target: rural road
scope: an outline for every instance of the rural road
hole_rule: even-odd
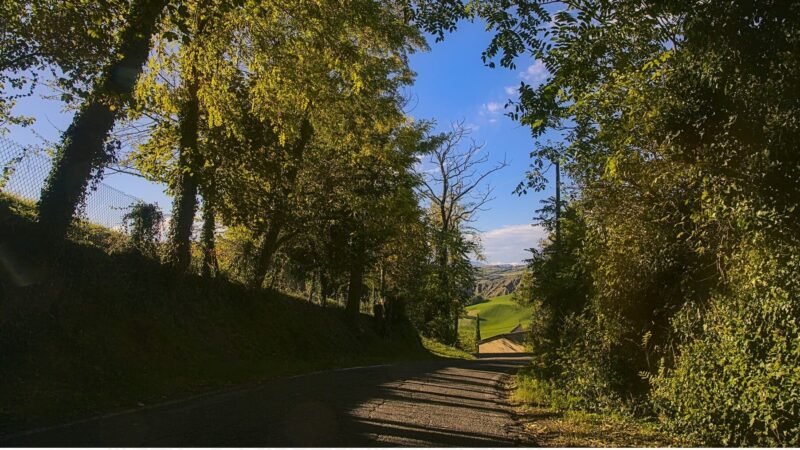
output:
[[[533,445],[524,436],[501,387],[508,375],[527,362],[528,358],[490,358],[471,361],[432,361],[330,371],[276,380],[261,385],[118,414],[25,434],[0,438],[0,446],[105,446],[118,447],[141,446],[223,446],[238,447],[261,446],[456,446],[471,447]]]

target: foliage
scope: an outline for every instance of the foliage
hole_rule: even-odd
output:
[[[222,278],[206,279],[196,275],[178,274],[156,260],[128,251],[110,253],[104,242],[111,229],[91,229],[87,242],[65,242],[65,264],[57,267],[60,282],[56,307],[38,309],[39,291],[17,286],[2,265],[0,272],[0,291],[3,295],[0,334],[0,350],[6,363],[0,366],[0,432],[7,434],[115,410],[134,408],[141,403],[152,404],[236,385],[251,384],[282,376],[331,368],[433,358],[407,320],[398,320],[388,334],[382,332],[377,320],[362,315],[362,327],[357,331],[350,328],[341,310],[325,310],[306,303],[303,299],[268,290],[251,290]],[[16,246],[3,241],[4,256],[14,261],[29,261],[28,241],[37,235],[33,219],[27,212],[33,206],[0,195],[0,207],[8,203],[12,214],[0,216],[0,236],[15,236]]]
[[[29,29],[28,16],[23,13],[25,8],[25,1],[7,1],[0,5],[0,17],[4,17],[4,24],[0,30],[0,85],[2,89],[0,97],[0,134],[4,134],[10,125],[20,125],[24,126],[33,122],[31,118],[17,116],[11,112],[18,98],[31,94],[36,82],[32,77],[26,76],[25,72],[36,63],[32,41],[24,32]]]
[[[674,326],[680,337],[676,350],[679,355],[673,368],[665,363],[654,381],[654,402],[669,428],[702,441],[723,445],[742,445],[750,443],[773,446],[790,446],[800,442],[800,317],[797,280],[794,276],[800,263],[796,253],[782,252],[791,249],[774,243],[758,242],[734,256],[730,278],[730,293],[715,295],[705,307],[690,303],[675,317]]]
[[[568,204],[560,216],[561,242],[553,240],[556,223],[554,200],[545,200],[543,208],[539,210],[539,223],[551,235],[551,240],[544,245],[542,249],[531,249],[532,256],[528,261],[530,289],[529,299],[540,301],[555,314],[553,326],[559,326],[561,321],[567,316],[582,311],[591,295],[591,277],[588,263],[585,259],[585,241],[587,228],[583,218],[573,204]]]
[[[142,202],[138,202],[131,205],[130,209],[123,217],[124,224],[134,246],[137,249],[143,254],[152,257],[157,255],[157,245],[161,237],[161,231],[164,217],[157,205]]]
[[[576,189],[573,200],[564,207],[563,236],[534,254],[531,266],[534,283],[532,297],[554,315],[540,340],[551,346],[544,353],[556,382],[580,397],[584,407],[595,408],[621,401],[638,408],[652,399],[668,426],[711,443],[730,445],[791,445],[797,443],[796,354],[790,350],[794,344],[797,286],[790,270],[800,250],[797,240],[798,160],[793,143],[800,132],[797,117],[798,34],[800,7],[785,2],[660,2],[580,0],[549,11],[534,11],[541,24],[533,33],[527,28],[512,36],[546,67],[550,76],[538,86],[522,86],[511,116],[530,126],[536,137],[555,131],[564,143],[541,145],[532,153],[531,174],[519,191],[541,188],[548,161],[558,160]],[[573,224],[583,231],[568,231]],[[646,379],[653,383],[652,397]]]
[[[252,270],[255,265],[256,252],[258,241],[258,237],[250,230],[243,227],[234,226],[226,229],[224,233],[219,236],[217,246],[217,254],[221,271],[226,279],[244,284],[252,277]]]

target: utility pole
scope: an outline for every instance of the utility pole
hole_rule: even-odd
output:
[[[476,325],[475,327],[476,331],[475,335],[476,343],[481,340],[480,323],[480,317],[479,313],[476,313],[476,317],[475,319]]]
[[[479,343],[481,339],[480,326],[480,317],[479,313],[476,313],[475,324],[475,349],[476,355],[480,353],[480,345]]]
[[[561,238],[560,235],[560,203],[561,205],[560,196],[561,183],[560,180],[560,162],[558,157],[554,163],[556,174],[556,181],[555,204],[555,233],[556,237],[555,241],[556,245],[556,252],[558,253],[560,249]]]

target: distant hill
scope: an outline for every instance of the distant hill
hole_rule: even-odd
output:
[[[489,298],[507,295],[513,293],[520,281],[524,270],[524,266],[518,265],[484,265],[476,267],[477,275],[475,295],[485,298]]]
[[[474,336],[474,317],[480,314],[481,326],[481,338],[484,339],[509,332],[519,324],[526,328],[529,326],[531,319],[531,308],[520,305],[513,300],[510,294],[489,299],[488,301],[467,307],[467,314],[472,318],[465,318],[460,320],[460,327],[463,333],[470,336]]]

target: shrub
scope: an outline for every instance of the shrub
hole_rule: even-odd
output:
[[[217,253],[220,269],[226,278],[241,283],[245,283],[254,276],[253,271],[258,250],[258,238],[254,232],[244,227],[230,227],[218,238],[217,247]]]
[[[735,273],[731,274],[731,287],[728,293],[715,296],[707,307],[687,306],[675,320],[673,325],[682,338],[673,367],[666,361],[657,377],[653,379],[653,402],[665,423],[673,431],[684,433],[703,442],[720,445],[795,446],[800,445],[800,303],[797,275],[800,265],[800,256],[782,252],[779,246],[761,244],[756,249],[741,253],[734,261]]]
[[[163,221],[163,214],[160,210],[157,205],[141,202],[136,202],[130,206],[130,211],[124,215],[123,220],[127,231],[131,238],[131,244],[144,255],[153,257],[157,256],[157,247],[161,237],[161,232]]]
[[[514,395],[514,400],[525,404],[551,408],[557,411],[564,411],[573,409],[580,403],[580,399],[572,396],[551,379],[543,377],[533,368],[518,373],[517,380],[517,385]]]
[[[575,398],[574,406],[584,410],[599,412],[622,408],[622,397],[628,392],[631,384],[625,370],[629,366],[620,345],[616,339],[603,339],[604,334],[595,321],[588,312],[578,316],[571,316],[566,318],[563,324],[557,356],[558,373],[556,378],[559,384],[570,396]]]

